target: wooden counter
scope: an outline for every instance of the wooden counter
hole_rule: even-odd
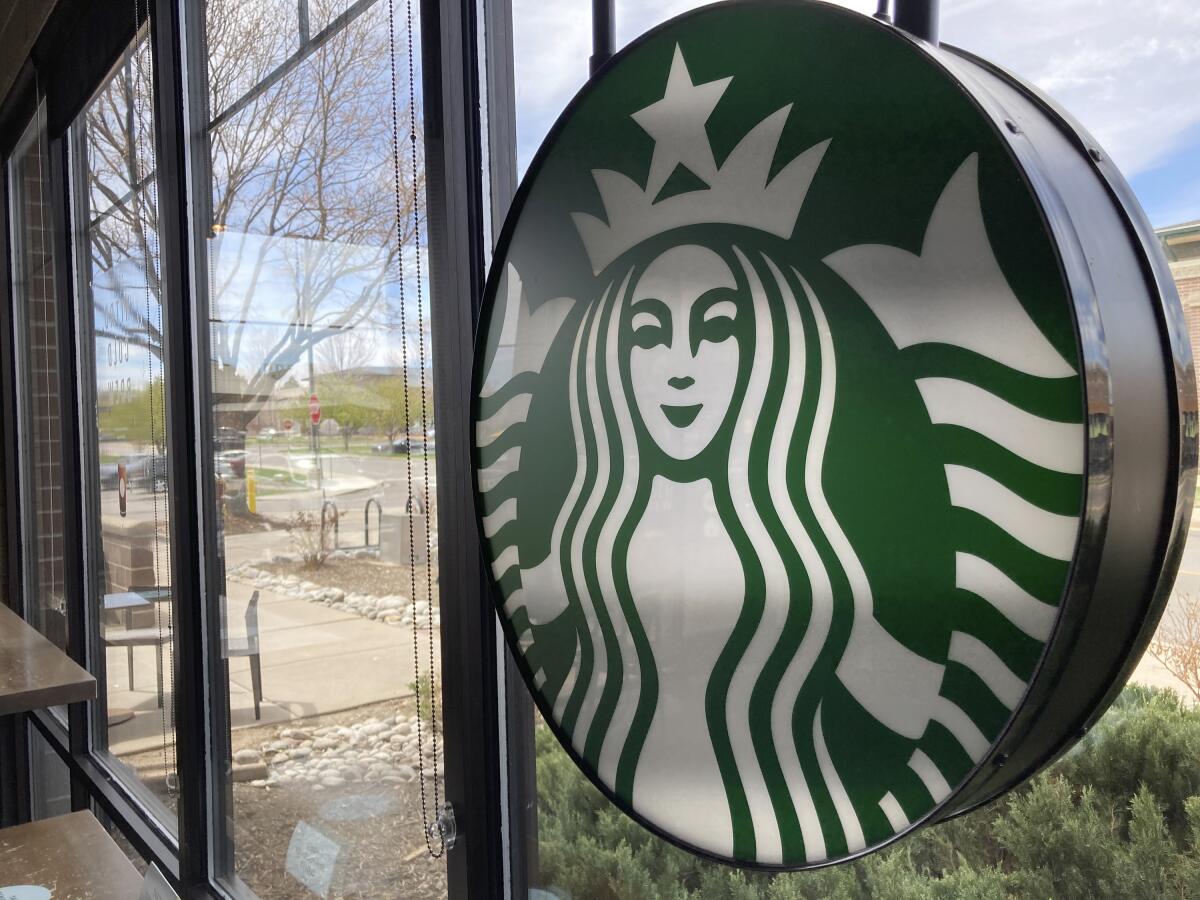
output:
[[[0,604],[0,715],[6,715],[91,699],[96,696],[96,683],[93,677],[7,607]]]
[[[0,830],[0,888],[15,885],[36,885],[49,889],[54,900],[137,900],[141,891],[142,879],[132,864],[91,813],[83,811]]]

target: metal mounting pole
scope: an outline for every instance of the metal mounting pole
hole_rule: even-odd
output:
[[[895,26],[935,46],[939,43],[938,31],[939,17],[939,0],[895,0],[893,18]]]
[[[615,23],[614,0],[593,0],[592,7],[593,47],[593,53],[590,59],[590,72],[593,76],[598,70],[613,54],[615,46]]]

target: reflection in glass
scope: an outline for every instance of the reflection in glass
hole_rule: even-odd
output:
[[[33,725],[29,722],[27,726],[30,767],[30,808],[33,821],[71,813],[70,773],[67,767]]]
[[[158,220],[149,41],[143,35],[128,51],[72,126],[72,198],[79,289],[77,294],[86,579],[90,620],[98,624],[97,678],[101,685],[95,743],[109,753],[114,766],[164,819],[173,824],[178,785],[174,727],[174,646],[168,506],[167,419],[173,412],[165,408],[164,316],[159,283]]]
[[[444,897],[445,868],[427,855],[420,811],[424,786],[429,809],[436,777],[428,676],[440,623],[436,592],[425,587],[436,574],[433,409],[421,389],[429,322],[416,301],[424,210],[418,110],[410,105],[407,31],[396,32],[400,190],[393,169],[388,7],[379,3],[303,2],[272,17],[255,3],[215,0],[207,5],[208,94],[207,102],[211,219],[203,225],[209,325],[213,494],[219,588],[208,595],[220,627],[223,708],[213,709],[214,729],[227,743],[219,777],[230,830],[219,843],[223,875],[266,899],[301,896]],[[297,64],[281,66],[276,48],[294,42],[301,48]],[[424,697],[419,719],[415,691]]]
[[[21,462],[21,515],[24,540],[23,565],[23,592],[26,618],[61,649],[67,649],[66,602],[64,587],[63,486],[62,451],[60,447],[59,358],[59,333],[50,222],[49,191],[43,111],[39,110],[9,161],[10,209],[14,306],[19,390],[17,400]]]

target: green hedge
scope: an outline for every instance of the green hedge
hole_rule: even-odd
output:
[[[816,871],[773,876],[750,873],[706,862],[665,844],[612,807],[577,770],[546,728],[538,728],[539,882],[551,895],[570,900],[887,900],[985,900],[1005,898],[1200,898],[1200,712],[1185,708],[1174,692],[1130,686],[1085,739],[1053,767],[1003,799],[951,822],[924,829],[891,848],[857,862]]]

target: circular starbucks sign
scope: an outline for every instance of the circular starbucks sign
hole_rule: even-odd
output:
[[[475,459],[481,538],[506,634],[544,717],[580,766],[610,798],[648,827],[692,851],[746,865],[799,868],[848,858],[998,795],[1059,754],[1101,712],[1162,611],[1193,489],[1195,397],[1181,315],[1144,220],[1120,178],[1089,138],[1017,80],[963,53],[927,46],[879,22],[819,4],[760,2],[712,6],[671,21],[620,52],[570,104],[532,163],[502,234],[483,304],[475,373]]]

